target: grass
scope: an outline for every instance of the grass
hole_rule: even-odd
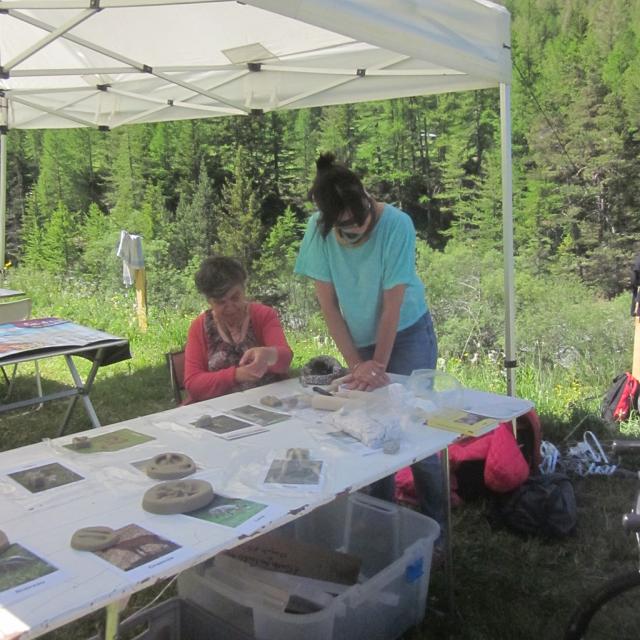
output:
[[[609,576],[635,565],[634,541],[624,538],[620,524],[621,514],[629,509],[637,486],[635,481],[618,477],[574,478],[579,518],[577,536],[558,542],[521,538],[503,530],[492,530],[486,517],[487,503],[481,501],[457,507],[453,512],[456,614],[446,613],[447,594],[442,570],[433,570],[428,614],[423,625],[407,634],[408,640],[429,640],[446,637],[463,640],[535,640],[559,638],[572,609],[588,590],[602,583]],[[34,315],[60,315],[129,338],[133,359],[101,369],[90,398],[103,425],[171,408],[173,404],[164,353],[181,346],[190,320],[199,310],[195,308],[179,312],[150,310],[149,330],[142,334],[136,327],[130,292],[123,295],[92,299],[90,303],[51,290],[50,283],[21,285],[35,298]],[[583,380],[577,369],[541,369],[527,364],[518,370],[518,394],[534,401],[543,423],[544,437],[561,446],[580,438],[586,428],[594,429],[605,441],[613,436],[597,418],[598,403],[605,389]],[[57,402],[24,414],[0,415],[0,449],[7,450],[56,436],[67,403]],[[473,364],[449,357],[443,365],[467,386],[504,393],[504,376],[498,363],[482,360]],[[92,636],[104,618],[96,614],[43,636],[49,640],[79,640]],[[295,354],[294,366],[299,367],[313,355],[335,353],[328,344],[304,335],[289,335]],[[45,392],[59,389],[70,379],[63,359],[43,361],[41,367]],[[20,365],[15,393],[17,398],[29,396],[33,391],[32,368],[30,364]],[[133,597],[124,614],[128,615],[154,598],[164,585],[156,585]],[[68,433],[86,429],[89,423],[79,403],[69,426]],[[89,363],[80,360],[81,375],[87,374]],[[639,461],[629,460],[629,468],[635,468]],[[162,597],[175,593],[171,586]]]

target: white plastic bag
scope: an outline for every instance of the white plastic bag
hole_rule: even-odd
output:
[[[375,449],[382,448],[385,442],[394,440],[399,441],[402,437],[402,427],[405,420],[409,418],[412,408],[411,395],[402,384],[391,384],[368,394],[368,397],[352,407],[344,407],[332,415],[333,425],[361,441],[364,445]]]

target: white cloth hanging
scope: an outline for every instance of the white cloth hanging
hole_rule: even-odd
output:
[[[144,268],[144,261],[142,245],[142,236],[129,233],[122,229],[119,244],[116,254],[123,260],[123,281],[125,285],[130,286],[133,284],[133,278],[132,271]]]

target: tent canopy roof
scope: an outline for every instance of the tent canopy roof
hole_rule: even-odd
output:
[[[116,127],[125,124],[218,116],[326,105],[492,87],[511,81],[510,16],[505,8],[484,0],[263,0],[230,1],[220,0],[0,0],[0,108],[0,125],[12,128]]]

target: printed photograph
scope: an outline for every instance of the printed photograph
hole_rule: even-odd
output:
[[[0,554],[0,594],[6,590],[13,589],[27,583],[57,571],[57,568],[53,566],[27,549],[18,544],[12,544]]]
[[[258,407],[250,405],[246,405],[235,408],[229,412],[239,417],[253,422],[262,426],[266,426],[287,420],[290,416],[286,414],[279,413],[271,411]]]
[[[29,351],[33,349],[37,349],[42,347],[42,345],[38,343],[26,342],[6,342],[4,343],[0,343],[0,355],[4,355],[15,352],[24,352]]]
[[[129,429],[120,429],[112,432],[89,438],[88,446],[77,447],[70,443],[63,446],[78,453],[88,453],[111,452],[117,451],[132,447],[155,439],[154,437],[136,432]]]
[[[318,460],[298,459],[278,459],[273,461],[266,475],[264,482],[290,485],[318,485],[320,482],[323,462]]]
[[[52,463],[8,474],[13,480],[17,482],[32,493],[37,493],[82,480],[84,477],[58,463]]]
[[[128,571],[148,563],[181,548],[179,545],[145,529],[135,524],[129,524],[115,531],[119,536],[119,541],[113,546],[105,550],[93,552],[98,556],[124,571]]]
[[[208,430],[217,434],[224,434],[255,426],[250,423],[224,414],[212,416],[204,416],[192,423],[194,426]]]
[[[486,416],[482,416],[477,414],[468,412],[464,412],[464,414],[459,417],[456,421],[463,424],[474,425],[481,421],[488,419]]]
[[[229,498],[220,495],[216,495],[213,501],[205,507],[196,511],[191,512],[186,515],[217,524],[233,528],[237,527],[244,523],[265,509],[266,505],[248,500]]]
[[[334,431],[327,433],[330,437],[344,444],[350,445],[353,444],[362,444],[359,440],[353,436],[343,431]]]

